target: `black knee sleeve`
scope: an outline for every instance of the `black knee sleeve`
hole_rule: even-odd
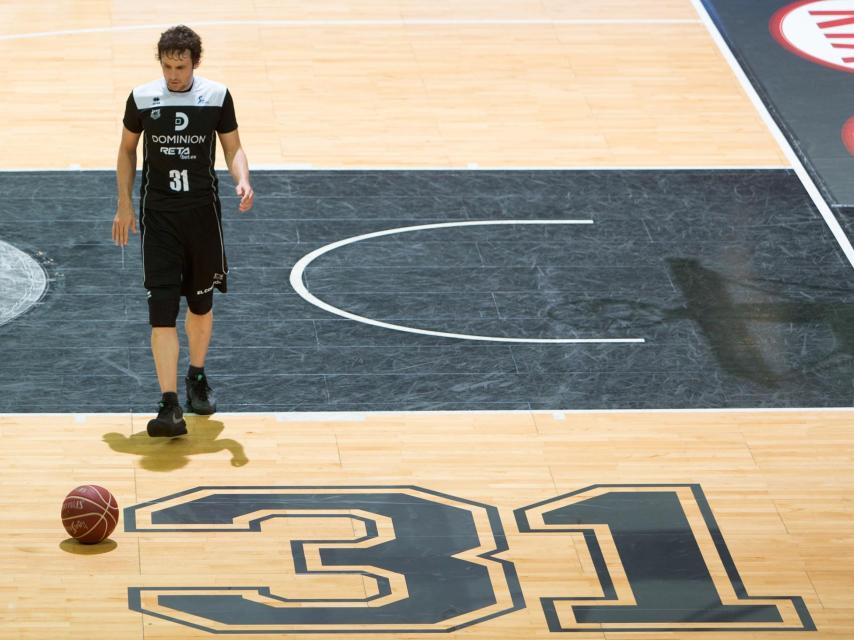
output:
[[[191,312],[197,315],[204,315],[211,311],[213,302],[213,290],[201,295],[187,296],[187,300],[188,306]]]
[[[149,319],[151,327],[175,327],[179,310],[180,296],[180,287],[155,287],[148,291]]]

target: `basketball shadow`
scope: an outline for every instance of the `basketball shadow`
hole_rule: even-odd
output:
[[[60,549],[68,553],[79,555],[97,555],[107,553],[112,551],[118,547],[116,542],[108,538],[97,544],[83,544],[72,538],[67,538],[59,544]]]
[[[188,435],[176,438],[151,438],[145,431],[136,433],[129,437],[115,432],[104,434],[103,441],[109,445],[112,450],[121,453],[135,454],[141,456],[140,465],[148,471],[166,472],[182,468],[190,462],[190,457],[195,455],[217,453],[227,449],[231,454],[231,465],[237,467],[243,466],[249,463],[242,444],[232,439],[218,439],[225,427],[222,422],[202,416],[186,416]]]

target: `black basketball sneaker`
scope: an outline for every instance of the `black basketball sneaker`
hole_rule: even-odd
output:
[[[183,417],[183,413],[179,403],[172,404],[161,401],[159,404],[159,411],[157,417],[149,421],[147,425],[147,431],[149,436],[154,437],[175,437],[187,434],[186,422]]]
[[[213,391],[207,383],[207,379],[204,373],[200,373],[193,376],[189,376],[185,377],[187,398],[186,407],[187,410],[199,415],[210,415],[216,412],[216,400]]]

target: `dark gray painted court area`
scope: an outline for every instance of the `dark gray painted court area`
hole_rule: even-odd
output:
[[[230,265],[229,294],[216,296],[214,340],[207,369],[224,411],[269,411],[686,408],[852,406],[854,392],[854,271],[792,171],[297,171],[255,172],[256,207],[240,215],[228,175],[222,178],[225,238]],[[47,292],[33,308],[0,327],[0,409],[4,412],[153,411],[159,395],[150,352],[145,292],[142,287],[138,235],[123,252],[109,240],[116,191],[112,172],[14,172],[0,174],[0,239],[37,258],[49,276]],[[469,226],[405,233],[347,245],[322,256],[305,271],[307,288],[326,302],[362,316],[422,329],[487,336],[542,338],[645,338],[642,344],[527,344],[472,341],[419,335],[371,326],[332,315],[302,300],[289,285],[290,268],[302,256],[330,242],[380,230],[448,221],[559,219],[593,219],[594,225]]]

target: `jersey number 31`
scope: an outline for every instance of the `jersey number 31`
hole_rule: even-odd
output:
[[[186,169],[180,171],[176,170],[170,170],[169,175],[171,180],[170,183],[170,188],[174,191],[189,191],[188,170]]]

